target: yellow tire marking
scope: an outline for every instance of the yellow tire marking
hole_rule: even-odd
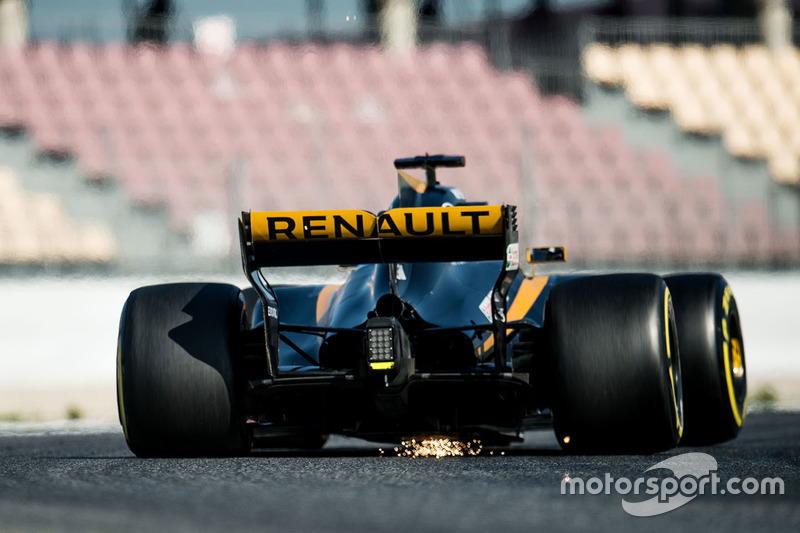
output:
[[[680,415],[674,377],[672,360],[671,355],[671,330],[669,322],[669,304],[671,300],[671,295],[669,289],[665,285],[664,301],[665,333],[667,357],[670,362],[668,368],[674,408],[676,417],[676,426],[679,437],[682,437],[683,431],[683,421]]]
[[[670,339],[669,314],[669,303],[671,295],[668,287],[665,287],[664,302],[665,329],[667,358],[671,360],[671,345],[669,341]],[[671,366],[670,371],[671,373]]]
[[[129,440],[127,422],[124,401],[122,379],[122,352],[121,345],[122,337],[121,332],[118,336],[117,363],[117,378],[118,396],[120,419],[126,440]]]
[[[741,411],[738,409],[733,381],[734,372],[739,377],[744,371],[742,360],[742,350],[741,341],[737,338],[730,339],[728,328],[728,321],[730,310],[730,305],[733,298],[732,290],[730,286],[726,285],[723,295],[722,307],[725,315],[722,319],[722,330],[724,339],[723,348],[723,358],[724,370],[729,401],[734,419],[738,427],[742,426],[746,413],[746,406],[747,398],[745,397]]]
[[[741,345],[739,339],[731,339],[731,348],[733,371],[734,376],[739,377],[743,375],[744,371],[742,354]]]
[[[723,307],[726,317],[730,312],[730,302],[732,298],[732,291],[729,285],[726,285],[723,296]]]
[[[737,405],[734,390],[732,378],[729,347],[727,340],[723,345],[723,355],[724,367],[729,399],[735,421],[738,427],[741,427],[743,422],[743,413],[740,415]]]

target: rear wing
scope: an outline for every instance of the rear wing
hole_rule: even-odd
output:
[[[245,261],[245,269],[280,266],[379,263],[470,261],[509,259],[518,265],[519,257],[515,206],[465,206],[402,208],[388,210],[376,216],[368,211],[345,210],[282,212],[242,212],[241,229],[242,249]]]
[[[500,272],[491,292],[491,305],[496,366],[503,369],[506,340],[506,301],[509,289],[519,270],[519,249],[515,205],[489,206],[463,206],[400,208],[388,210],[378,215],[358,210],[279,212],[243,212],[239,227],[243,266],[246,276],[258,294],[263,306],[265,326],[267,374],[270,379],[278,375],[278,354],[280,333],[279,308],[276,295],[261,271],[261,267],[343,264],[503,260]],[[396,268],[390,268],[392,291],[396,292]]]

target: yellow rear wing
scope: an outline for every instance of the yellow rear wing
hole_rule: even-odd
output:
[[[361,210],[292,211],[288,212],[244,212],[240,221],[242,250],[247,267],[380,263],[462,261],[494,260],[507,259],[509,270],[515,269],[519,259],[515,207],[503,205],[487,206],[463,206],[400,208],[388,210],[377,215]]]

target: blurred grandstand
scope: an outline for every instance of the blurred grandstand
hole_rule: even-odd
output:
[[[524,244],[566,244],[577,266],[664,267],[798,267],[800,261],[800,52],[795,46],[786,3],[765,1],[760,15],[742,18],[596,17],[625,2],[567,2],[562,9],[548,9],[547,2],[485,2],[479,16],[444,17],[456,2],[395,0],[357,2],[307,1],[307,12],[286,15],[303,29],[255,32],[263,14],[246,11],[212,17],[191,16],[181,2],[151,2],[143,7],[126,2],[119,15],[92,18],[92,1],[81,0],[66,18],[18,0],[0,1],[0,269],[99,268],[113,273],[195,269],[228,271],[236,267],[235,221],[240,210],[360,208],[376,211],[387,208],[396,190],[392,159],[424,153],[463,153],[467,169],[440,173],[442,182],[460,187],[470,199],[520,205]],[[326,19],[352,17],[359,25],[331,28]],[[686,4],[666,1],[631,4]]]

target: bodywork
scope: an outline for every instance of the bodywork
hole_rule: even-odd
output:
[[[550,422],[545,362],[536,360],[536,354],[547,354],[543,329],[546,296],[560,277],[530,277],[520,274],[515,207],[468,203],[459,190],[437,184],[434,171],[437,166],[462,166],[464,158],[441,156],[397,160],[399,193],[390,210],[376,215],[358,210],[279,213],[243,213],[240,226],[243,267],[258,297],[250,310],[244,348],[247,380],[243,402],[254,444],[300,433],[320,434],[337,433],[384,441],[396,441],[408,436],[437,434],[503,441],[518,439],[525,428]],[[341,285],[271,286],[261,268],[274,266],[355,264],[347,280]],[[564,260],[563,248],[529,250],[530,260]],[[425,168],[427,181],[419,181],[402,170],[413,167]],[[384,353],[375,339],[389,339]]]

